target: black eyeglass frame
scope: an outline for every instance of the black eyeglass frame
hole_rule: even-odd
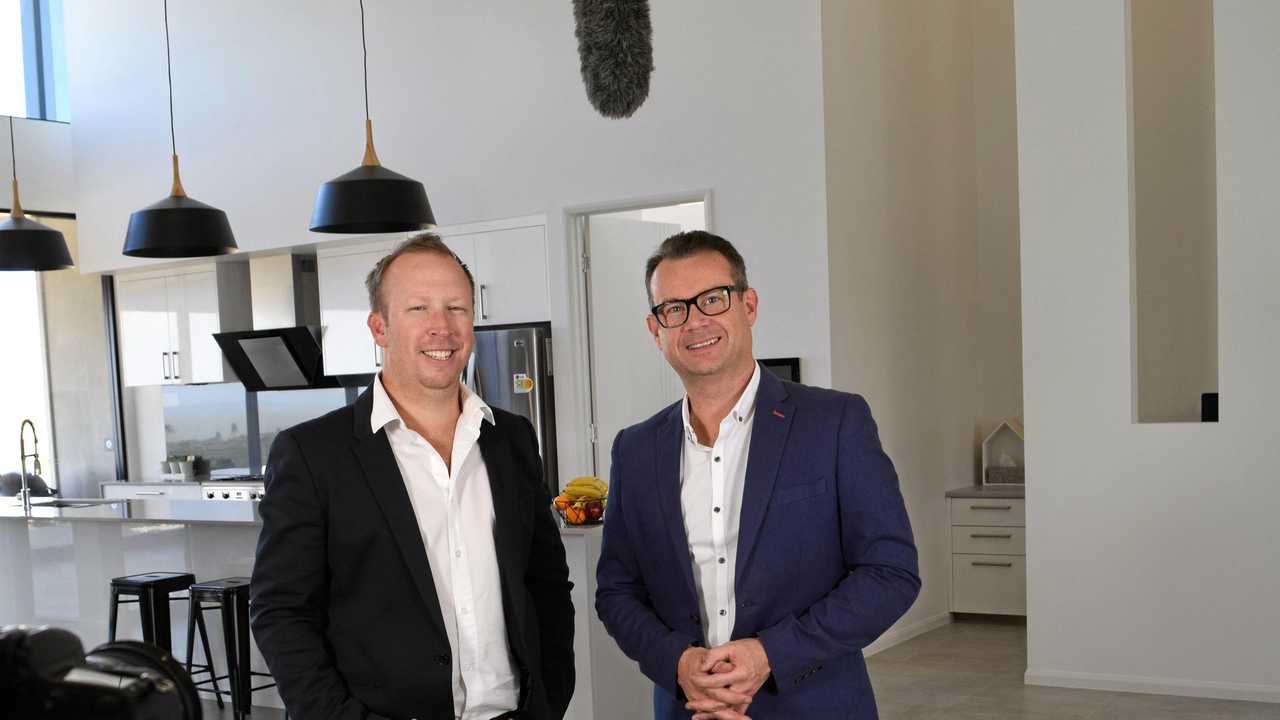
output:
[[[705,316],[712,317],[727,313],[732,307],[732,296],[734,292],[744,292],[747,288],[731,284],[709,288],[690,298],[684,299],[671,299],[658,304],[651,308],[651,313],[660,326],[666,329],[671,329],[680,327],[687,323],[692,313],[691,308],[695,308]],[[699,299],[713,292],[724,292],[725,302],[724,309],[718,312],[708,313],[698,303]],[[659,311],[663,308],[675,304],[682,304],[685,308],[684,321],[674,325],[667,325]]]

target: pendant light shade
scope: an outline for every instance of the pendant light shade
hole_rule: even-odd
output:
[[[367,142],[366,163],[322,185],[319,190],[309,228],[314,232],[367,234],[421,230],[435,225],[435,220],[423,184],[380,165],[372,151],[371,122],[367,121]]]
[[[127,256],[150,258],[185,258],[214,256],[236,252],[237,245],[225,212],[186,196],[180,180],[173,116],[173,93],[166,0],[164,4],[165,22],[166,60],[169,71],[169,110],[170,114],[173,181],[170,196],[131,214],[122,253]]]
[[[16,170],[16,152],[13,140],[13,118],[9,117],[12,164],[13,165],[12,200],[10,217],[0,222],[0,271],[46,271],[70,268],[73,264],[63,233],[26,217],[20,203]]]
[[[422,183],[381,166],[374,149],[368,106],[367,49],[365,37],[363,0],[360,1],[362,42],[365,61],[364,83],[366,118],[366,143],[364,157],[360,166],[321,185],[316,200],[309,228],[315,232],[359,234],[413,231],[434,227],[435,219]]]
[[[186,196],[178,177],[177,157],[173,156],[174,184],[170,196],[131,214],[123,251],[126,256],[152,258],[181,258],[214,256],[235,252],[237,247],[226,212]]]

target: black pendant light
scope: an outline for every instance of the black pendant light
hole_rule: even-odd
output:
[[[9,129],[13,175],[12,184],[12,202],[10,218],[0,221],[0,271],[44,271],[65,269],[74,266],[64,237],[61,232],[26,217],[20,203],[16,167],[16,147],[14,142],[13,119],[9,116]]]
[[[164,1],[164,14],[168,79],[173,181],[170,196],[131,214],[123,251],[125,256],[155,258],[181,258],[214,256],[236,252],[237,246],[226,213],[218,209],[188,197],[181,185],[174,127],[172,76],[167,13],[167,0]]]
[[[316,200],[310,224],[310,231],[330,233],[364,234],[421,230],[434,226],[435,221],[423,184],[382,166],[374,149],[368,99],[367,54],[363,0],[360,1],[366,120],[366,144],[362,164],[357,168],[321,185]]]

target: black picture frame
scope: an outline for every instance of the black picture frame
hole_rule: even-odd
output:
[[[760,364],[780,378],[789,381],[798,383],[802,382],[800,368],[800,361],[798,357],[786,357],[784,358],[777,358],[759,359]]]

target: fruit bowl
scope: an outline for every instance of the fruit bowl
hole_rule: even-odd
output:
[[[567,526],[584,526],[597,525],[603,522],[604,512],[607,502],[607,498],[575,500],[557,498],[557,502],[553,503],[553,508]]]
[[[553,502],[553,507],[565,525],[576,526],[593,525],[602,524],[607,503],[608,484],[593,476],[582,476],[571,480]]]

